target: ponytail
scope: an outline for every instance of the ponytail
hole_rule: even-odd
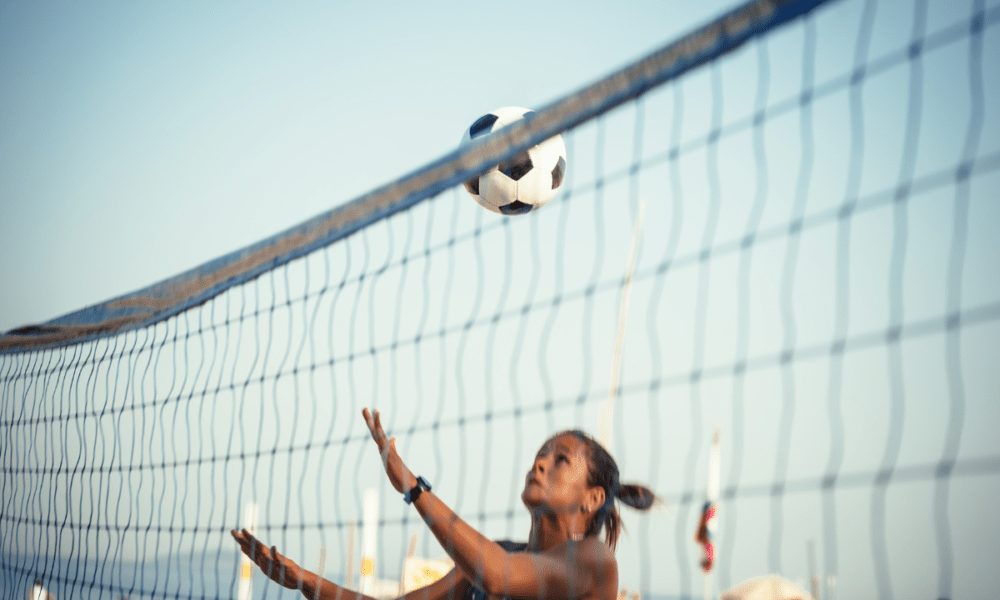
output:
[[[619,500],[631,507],[638,510],[648,510],[656,502],[657,498],[654,492],[647,487],[637,484],[627,484],[620,487],[616,495]]]

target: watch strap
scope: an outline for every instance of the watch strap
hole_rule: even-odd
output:
[[[404,495],[404,500],[408,505],[417,500],[417,499],[424,490],[429,491],[432,489],[430,484],[422,476],[418,476],[416,486],[409,490]]]

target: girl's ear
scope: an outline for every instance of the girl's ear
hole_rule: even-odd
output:
[[[588,502],[590,503],[591,511],[595,512],[606,502],[606,497],[604,488],[600,486],[594,486],[588,492]]]

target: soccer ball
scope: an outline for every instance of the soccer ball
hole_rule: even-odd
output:
[[[562,184],[566,169],[566,148],[561,136],[557,135],[518,155],[511,160],[494,167],[484,174],[464,182],[465,187],[471,196],[482,206],[498,214],[509,215],[525,214],[542,206],[551,199]],[[460,147],[469,144],[472,140],[534,115],[533,111],[517,107],[505,107],[490,112],[476,120],[464,133]]]

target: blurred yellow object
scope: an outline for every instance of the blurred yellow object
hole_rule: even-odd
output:
[[[403,583],[404,593],[415,590],[430,584],[445,576],[453,567],[453,562],[448,559],[428,559],[417,557],[409,557],[404,564]]]

